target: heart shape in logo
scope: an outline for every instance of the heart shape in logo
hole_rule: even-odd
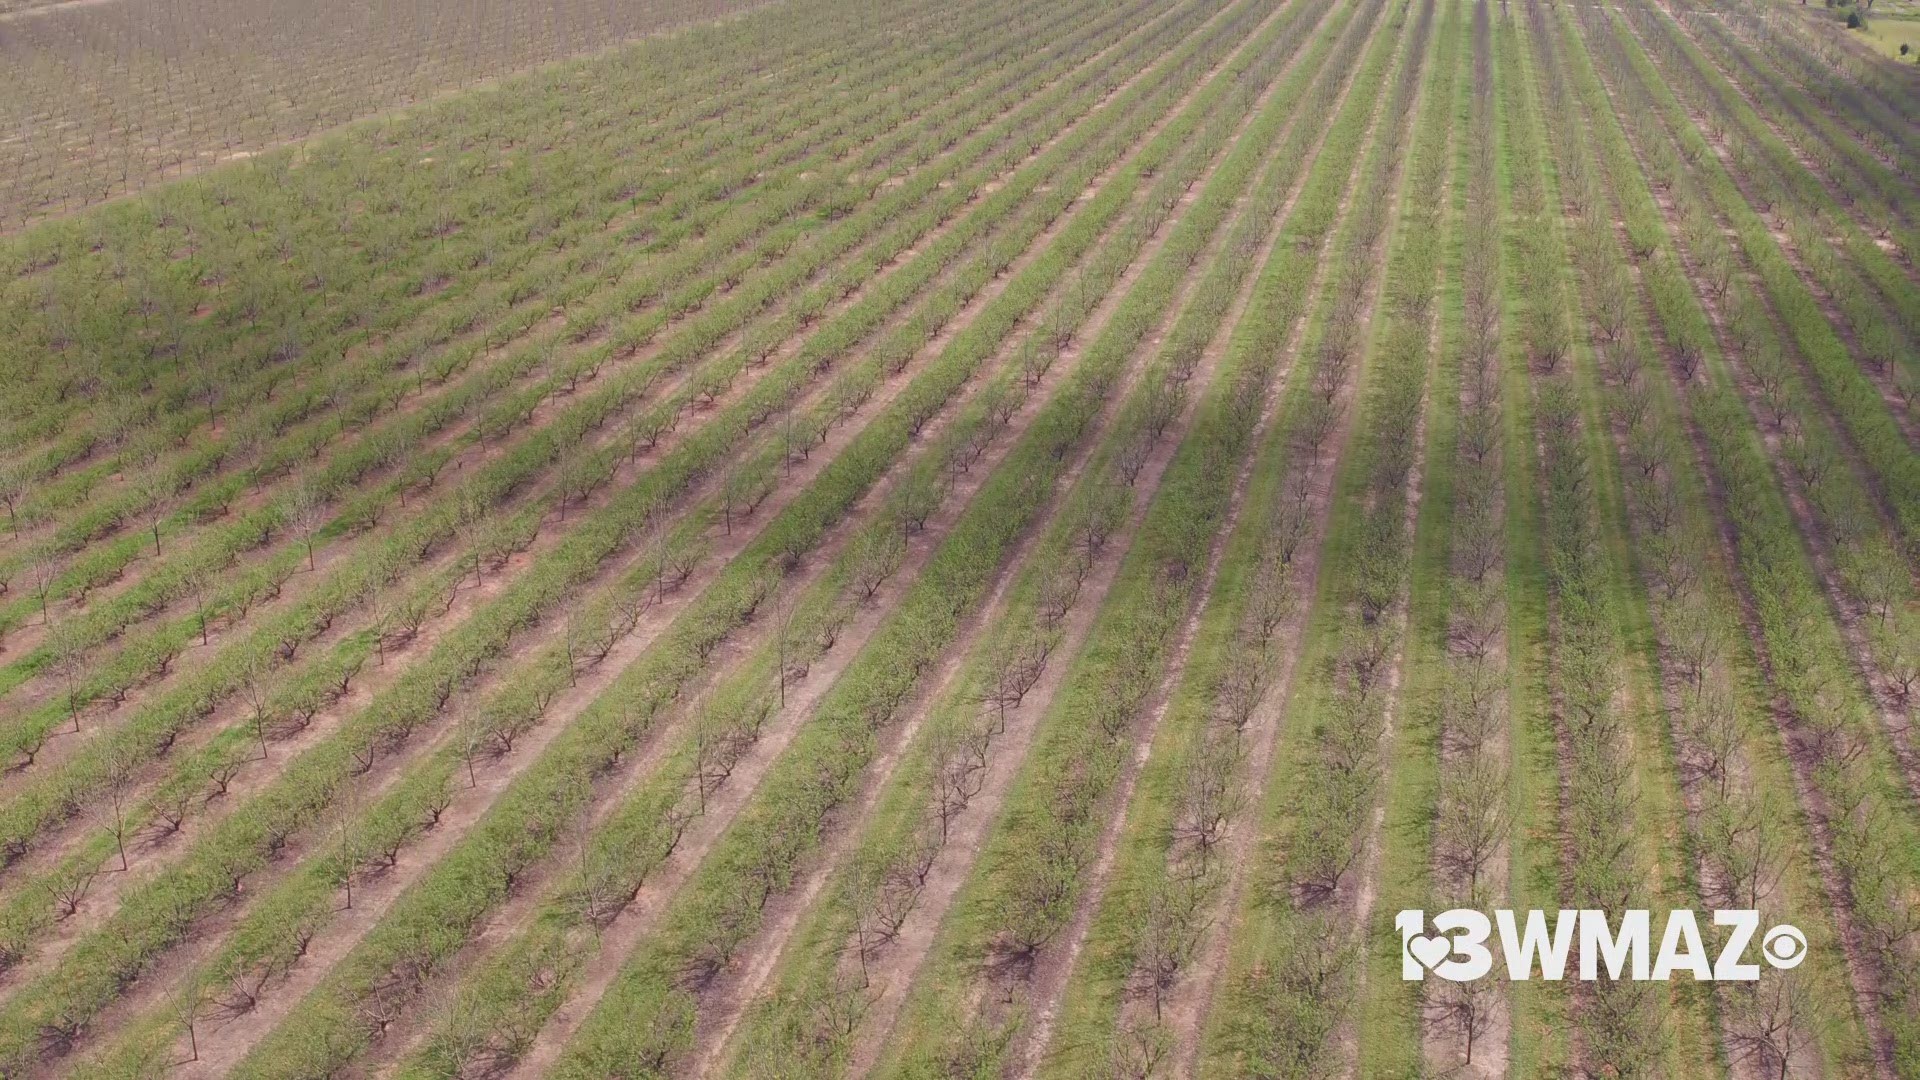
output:
[[[1413,936],[1407,940],[1407,952],[1426,969],[1433,970],[1441,963],[1449,958],[1454,951],[1451,939],[1443,935]]]

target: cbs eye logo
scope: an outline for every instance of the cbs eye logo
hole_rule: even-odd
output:
[[[1769,964],[1777,969],[1790,969],[1798,966],[1806,957],[1808,946],[1805,936],[1798,928],[1784,923],[1770,929],[1762,942],[1762,953]]]

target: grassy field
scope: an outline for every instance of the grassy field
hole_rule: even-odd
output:
[[[1920,1080],[1920,78],[1801,5],[1557,4],[1533,0],[1130,0],[565,4],[544,8],[0,3],[0,58],[16,57],[0,277],[0,1078],[36,1077],[1516,1077]],[[1808,962],[1752,981],[1404,981],[1398,912],[1462,908],[1753,909],[1805,932]],[[1881,0],[1869,33],[1896,33],[1905,0]]]
[[[536,66],[601,52],[608,46],[739,14],[757,5],[747,0],[655,0],[626,4],[603,0],[567,0],[536,10],[505,3],[450,8],[370,2],[322,5],[256,0],[173,0],[161,5],[92,0],[0,0],[0,65],[9,75],[0,106],[0,231],[63,214],[301,140],[361,119],[493,82]],[[619,64],[602,61],[592,77],[610,78]]]
[[[1807,14],[1830,33],[1842,33],[1847,37],[1855,38],[1885,56],[1911,64],[1920,63],[1920,6],[1908,0],[1878,0],[1870,7],[1852,4]],[[1848,17],[1857,10],[1863,24],[1850,31],[1845,30]],[[1903,56],[1899,49],[1904,44],[1910,50]]]
[[[1869,18],[1859,32],[1879,51],[1892,58],[1911,63],[1920,63],[1920,15],[1877,15]],[[1907,46],[1907,52],[1902,52],[1902,45]]]

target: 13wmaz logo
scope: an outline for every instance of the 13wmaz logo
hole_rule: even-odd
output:
[[[1523,925],[1513,910],[1496,910],[1492,919],[1476,910],[1452,909],[1434,916],[1430,933],[1423,909],[1406,909],[1394,919],[1402,940],[1402,975],[1404,980],[1423,980],[1428,972],[1450,981],[1465,982],[1482,978],[1493,971],[1497,956],[1488,943],[1497,923],[1500,953],[1510,981],[1565,979],[1569,960],[1575,960],[1580,980],[1595,980],[1603,969],[1609,979],[1666,981],[1681,972],[1699,981],[1754,981],[1760,977],[1760,964],[1746,961],[1746,953],[1756,936],[1760,937],[1760,955],[1771,968],[1790,969],[1803,962],[1809,945],[1797,927],[1779,923],[1759,935],[1760,913],[1752,909],[1716,910],[1712,915],[1713,926],[1726,928],[1725,939],[1715,955],[1710,955],[1694,912],[1682,908],[1671,911],[1655,950],[1649,910],[1626,910],[1616,926],[1601,909],[1558,910],[1550,932],[1547,914],[1540,910],[1525,911]]]

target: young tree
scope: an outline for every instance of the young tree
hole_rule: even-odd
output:
[[[487,734],[483,715],[475,708],[469,707],[461,710],[456,721],[456,744],[469,778],[469,788],[477,787],[477,761],[485,747]]]
[[[52,875],[37,882],[37,887],[46,893],[54,904],[56,921],[62,921],[76,913],[83,902],[98,872],[89,866],[77,866],[69,870],[58,870]]]
[[[1104,1075],[1115,1080],[1145,1080],[1165,1074],[1167,1061],[1174,1054],[1176,1047],[1173,1031],[1158,1018],[1161,1006],[1161,995],[1155,994],[1155,1019],[1128,1018],[1122,1022],[1117,1035],[1108,1047]]]
[[[918,470],[906,478],[894,495],[892,505],[904,536],[910,536],[921,531],[942,501],[942,497],[934,480],[923,470]]]
[[[1842,575],[1867,612],[1883,627],[1887,626],[1911,590],[1911,582],[1905,561],[1891,543],[1878,536],[1852,547],[1842,555]]]
[[[1784,971],[1769,971],[1759,981],[1730,984],[1729,994],[1732,999],[1727,1025],[1734,1058],[1750,1062],[1769,1080],[1788,1080],[1798,1062],[1812,1046],[1819,1028],[1819,1003],[1803,967]]]
[[[314,543],[318,533],[325,523],[325,502],[309,484],[301,483],[289,497],[285,511],[285,520],[287,532],[304,545],[310,572],[315,568]]]
[[[1038,335],[1029,335],[1019,350],[1019,369],[1026,386],[1031,389],[1037,387],[1055,362],[1058,353],[1041,340]]]
[[[9,523],[14,535],[18,536],[19,526],[17,514],[18,506],[27,491],[27,483],[22,469],[15,465],[0,467],[0,503],[5,504],[9,517]]]
[[[50,624],[50,596],[52,588],[58,579],[61,570],[58,558],[51,550],[41,550],[31,556],[28,563],[25,579],[31,592],[40,603],[43,625]]]
[[[165,517],[166,502],[172,493],[172,488],[166,477],[155,471],[149,471],[136,479],[132,485],[142,501],[142,519],[150,531],[156,558],[162,553],[161,540],[161,526]]]
[[[733,770],[744,747],[739,730],[724,717],[706,709],[695,721],[695,780],[700,813],[706,813],[708,797],[723,785]]]
[[[207,645],[209,641],[208,603],[211,591],[210,576],[204,568],[196,566],[186,572],[184,580],[189,594],[194,600],[200,638],[203,646]]]
[[[1173,836],[1183,879],[1196,878],[1206,871],[1231,819],[1238,813],[1244,800],[1241,786],[1236,781],[1244,753],[1237,731],[1224,732],[1217,729],[1202,734],[1202,741],[1185,770],[1173,826]],[[1156,989],[1156,1016],[1158,1012],[1158,993]]]
[[[272,690],[273,673],[265,661],[254,656],[245,662],[239,681],[239,696],[248,711],[249,719],[255,734],[261,761],[268,758],[266,730],[273,703]]]
[[[592,662],[595,633],[590,616],[576,608],[567,612],[564,621],[562,646],[568,671],[569,686],[577,686],[579,673],[582,667]]]
[[[1671,610],[1669,639],[1674,661],[1693,688],[1700,688],[1707,674],[1717,666],[1724,652],[1726,633],[1724,623],[1702,602],[1686,602],[1675,605]]]
[[[1738,770],[1744,739],[1737,703],[1729,688],[1710,682],[1683,704],[1680,714],[1684,743],[1681,757],[1691,772],[1711,785],[1715,796],[1722,801],[1730,797],[1729,789]]]
[[[354,904],[354,886],[363,852],[363,839],[354,827],[356,816],[355,807],[357,802],[350,790],[343,798],[331,831],[335,848],[333,873],[344,894],[343,909],[352,911]]]
[[[1719,880],[1713,884],[1729,908],[1759,908],[1768,901],[1788,867],[1789,842],[1779,822],[1785,820],[1778,807],[1768,807],[1751,797],[1733,799],[1717,798],[1704,815],[1701,828],[1705,853],[1717,869]]]
[[[588,822],[584,820],[574,830],[573,846],[575,850],[575,880],[567,891],[571,901],[587,924],[601,928],[615,916],[628,897],[618,884],[616,867],[594,846]]]
[[[1426,1002],[1426,1011],[1437,1025],[1456,1034],[1462,1043],[1463,1065],[1472,1067],[1477,1042],[1490,1031],[1496,1019],[1499,1000],[1493,980],[1482,979],[1464,983],[1430,980],[1435,989]]]
[[[1215,694],[1214,718],[1238,734],[1244,731],[1267,691],[1274,666],[1273,652],[1264,641],[1250,641],[1238,639],[1229,647]]]
[[[1483,876],[1505,842],[1510,819],[1506,769],[1501,764],[1486,757],[1476,757],[1462,769],[1452,770],[1443,788],[1438,821],[1435,826],[1435,846],[1439,863],[1455,878],[1469,901],[1477,901]]]
[[[723,484],[722,497],[723,520],[726,533],[730,535],[735,518],[748,518],[771,493],[774,481],[774,472],[763,457],[754,457],[740,462],[728,475]]]
[[[1072,544],[1083,565],[1091,565],[1103,550],[1108,540],[1124,521],[1126,510],[1126,497],[1120,485],[1104,480],[1094,484],[1085,497],[1071,510]]]
[[[1532,344],[1534,361],[1544,373],[1551,374],[1556,371],[1568,354],[1571,346],[1571,333],[1567,321],[1556,313],[1544,313],[1535,326]]]
[[[935,734],[930,752],[935,792],[934,816],[941,845],[947,841],[952,823],[980,792],[985,781],[990,729],[984,726],[958,723],[940,728]]]
[[[420,592],[409,592],[402,588],[394,588],[377,601],[373,631],[378,661],[383,667],[387,650],[402,648],[416,635],[428,616],[428,599]]]
[[[786,705],[786,694],[789,683],[804,678],[806,667],[804,663],[796,664],[792,655],[794,644],[794,625],[799,607],[799,597],[795,595],[783,595],[776,603],[775,618],[777,687],[779,707],[784,709]]]
[[[459,491],[455,506],[455,528],[459,543],[466,551],[464,558],[472,570],[475,586],[483,582],[484,559],[482,535],[489,518],[488,509],[481,498],[470,486]]]
[[[126,814],[135,764],[133,758],[121,746],[115,745],[107,748],[104,765],[105,790],[103,798],[92,806],[92,812],[102,830],[113,838],[119,863],[119,870],[123,872],[129,869],[126,846],[130,823]]]
[[[173,1007],[177,1011],[180,1023],[185,1027],[189,1044],[189,1056],[183,1064],[191,1064],[199,1061],[196,1026],[201,1001],[199,991],[193,990],[182,994]]]
[[[903,537],[895,530],[882,523],[862,530],[855,540],[851,555],[853,584],[863,600],[871,601],[882,585],[898,571],[904,560],[906,544]]]
[[[858,987],[864,989],[870,985],[869,965],[882,949],[896,938],[917,896],[917,888],[902,888],[899,875],[882,859],[858,856],[850,870],[848,893],[851,902],[854,931],[849,945],[860,970]]]
[[[82,691],[91,670],[91,660],[74,619],[67,619],[52,628],[48,636],[49,668],[56,676],[66,697],[73,733],[79,733]]]

